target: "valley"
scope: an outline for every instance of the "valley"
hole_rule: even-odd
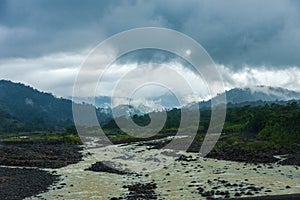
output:
[[[261,101],[233,103],[228,104],[226,118],[222,133],[212,151],[204,158],[199,155],[199,151],[205,137],[211,116],[211,110],[204,106],[200,107],[201,119],[189,147],[185,149],[180,145],[172,149],[166,147],[172,140],[179,144],[184,144],[191,135],[191,127],[183,128],[184,135],[177,136],[182,108],[195,112],[194,107],[173,108],[167,111],[166,121],[162,129],[155,135],[151,137],[138,137],[139,133],[134,136],[128,134],[118,127],[115,120],[111,118],[110,114],[102,109],[94,107],[99,113],[97,117],[101,118],[100,123],[107,138],[112,143],[108,146],[103,143],[96,127],[85,127],[84,135],[78,135],[77,130],[71,120],[72,115],[58,114],[56,109],[51,109],[52,101],[71,112],[72,101],[59,99],[48,94],[44,94],[22,85],[16,84],[17,91],[27,90],[26,94],[10,90],[1,90],[5,97],[0,98],[1,105],[0,142],[0,188],[0,199],[52,199],[138,199],[180,199],[184,197],[190,199],[221,199],[226,198],[245,199],[250,198],[295,199],[299,198],[300,180],[299,174],[300,158],[300,140],[299,129],[300,111],[299,100],[277,101]],[[152,121],[150,115],[138,113],[131,116],[119,116],[119,120],[126,122],[131,119],[140,126],[145,126]],[[6,99],[10,96],[23,103],[25,108],[14,107],[15,103]],[[39,104],[38,95],[52,99]],[[27,105],[30,98],[35,105]],[[83,102],[80,106],[93,106]],[[13,183],[23,177],[19,184]],[[31,97],[29,92],[37,93]],[[8,83],[9,87],[14,87],[12,83]],[[67,103],[60,105],[60,101]],[[19,111],[24,114],[18,116]],[[31,178],[33,173],[36,179]]]

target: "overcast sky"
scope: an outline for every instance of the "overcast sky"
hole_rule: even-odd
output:
[[[7,79],[28,84],[42,90],[66,97],[72,95],[72,87],[80,66],[90,51],[100,42],[116,33],[133,28],[151,26],[170,28],[181,32],[193,38],[204,47],[216,63],[222,75],[227,89],[234,87],[245,87],[253,85],[268,85],[284,87],[290,89],[300,91],[300,2],[296,0],[275,0],[263,1],[257,0],[242,1],[238,0],[218,1],[185,0],[179,1],[170,0],[134,1],[111,1],[54,0],[0,0],[0,79]],[[193,82],[198,78],[188,73],[184,75]],[[115,76],[121,70],[121,66],[114,69],[118,70],[110,75]],[[115,77],[108,77],[107,82],[114,82]],[[112,87],[107,87],[107,91],[101,91],[104,96]],[[166,74],[161,74],[161,78],[166,78]],[[178,63],[178,67],[185,68]],[[172,65],[176,65],[172,60]]]

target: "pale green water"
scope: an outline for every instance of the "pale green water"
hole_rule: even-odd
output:
[[[237,187],[225,187],[215,179],[224,180],[232,184],[236,183],[248,186],[252,184],[259,187],[263,186],[265,188],[255,196],[298,193],[300,192],[300,179],[299,170],[294,166],[280,166],[272,163],[273,168],[269,168],[269,165],[260,165],[260,169],[253,164],[249,164],[211,159],[197,159],[196,161],[184,162],[173,162],[172,158],[160,154],[163,150],[149,150],[144,146],[139,146],[129,145],[127,146],[117,147],[97,148],[92,151],[103,160],[108,160],[114,157],[123,156],[127,156],[130,160],[114,159],[115,162],[121,161],[129,168],[139,172],[145,167],[149,170],[147,178],[143,172],[143,176],[127,175],[121,175],[99,172],[83,171],[97,161],[93,156],[84,157],[84,161],[55,170],[57,174],[62,175],[63,179],[61,182],[66,184],[62,189],[52,189],[48,192],[41,194],[40,197],[30,199],[39,199],[42,197],[46,199],[109,199],[112,197],[121,197],[127,190],[122,188],[123,185],[128,185],[133,183],[142,182],[148,183],[154,180],[158,187],[155,191],[159,195],[159,199],[206,199],[196,192],[196,188],[200,186],[208,190],[216,186],[220,186],[219,191],[228,190],[232,198]],[[153,155],[162,162],[155,160],[144,161]],[[265,189],[270,189],[273,192],[265,193]],[[167,168],[162,168],[166,163],[169,164]],[[188,155],[197,156],[196,154],[184,154]],[[209,185],[208,180],[213,181]],[[288,185],[290,189],[284,188]],[[166,176],[167,172],[171,175]],[[133,159],[129,156],[135,156]]]

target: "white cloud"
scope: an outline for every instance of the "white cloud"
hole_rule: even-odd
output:
[[[262,66],[261,67],[245,66],[239,70],[235,71],[230,68],[226,67],[223,65],[219,65],[220,72],[224,78],[226,88],[228,89],[236,87],[240,88],[243,87],[250,87],[259,85],[263,85],[276,87],[280,87],[300,92],[300,70],[298,66],[293,66],[287,67],[283,69],[278,69],[270,67]]]
[[[40,90],[54,93],[55,95],[62,96],[67,96],[71,94],[73,83],[78,72],[80,65],[84,60],[86,56],[85,52],[81,54],[67,53],[61,54],[54,54],[46,56],[35,58],[18,58],[0,59],[0,72],[1,70],[0,79],[6,79],[11,80],[17,82],[21,82],[32,86]]]
[[[141,98],[158,97],[166,92],[167,88],[149,87],[145,87],[148,89],[138,88],[145,82],[149,83],[162,80],[163,84],[169,84],[170,88],[177,91],[184,102],[187,102],[210,98],[211,96],[208,90],[208,86],[203,79],[177,61],[176,59],[162,64],[141,65],[136,63],[115,63],[105,72],[97,91],[97,95],[105,95],[110,96],[121,79],[121,84],[126,88],[136,88],[140,91],[135,94],[135,98]],[[0,60],[0,71],[1,69],[0,79],[7,79],[28,84],[40,90],[53,93],[58,96],[62,96],[67,97],[72,95],[74,82],[81,66],[87,55],[87,50],[79,54],[72,53],[56,54],[35,58],[13,58]],[[236,72],[233,68],[222,65],[216,65],[224,81],[225,89],[230,89],[236,87],[249,87],[259,85],[263,85],[286,88],[291,90],[300,91],[300,69],[296,66],[287,67],[283,69],[261,66],[244,66]],[[195,93],[189,93],[182,82],[180,82],[186,80]],[[116,95],[119,97],[129,97],[134,94],[129,94],[124,91]],[[85,87],[90,87],[91,82],[87,81]],[[91,75],[96,75],[92,71]],[[105,59],[104,55],[101,59]],[[174,72],[170,71],[171,68]]]

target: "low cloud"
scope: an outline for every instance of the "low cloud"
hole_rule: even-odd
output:
[[[203,46],[215,61],[224,81],[225,89],[236,87],[248,87],[258,85],[277,86],[300,91],[300,36],[300,2],[292,0],[273,0],[262,2],[258,0],[240,1],[198,0],[176,1],[171,0],[161,1],[157,0],[149,1],[136,0],[114,1],[102,1],[92,0],[88,1],[74,0],[72,2],[56,0],[30,0],[26,1],[10,0],[0,0],[0,78],[26,83],[44,91],[51,92],[59,96],[67,97],[72,95],[73,86],[81,66],[89,52],[93,48],[100,42],[114,34],[133,28],[152,26],[170,28],[181,32],[193,38]],[[179,62],[170,55],[154,52],[145,51],[139,54],[133,54],[122,62],[114,63],[102,80],[101,88],[96,93],[100,95],[110,95],[119,79],[130,70],[138,68],[144,63],[154,62],[169,66],[183,76],[197,92],[197,94],[188,95],[181,91],[181,95],[192,101],[198,98],[209,99],[208,85],[200,78],[190,71],[184,63]],[[159,79],[169,79],[168,74],[157,67],[151,67],[141,71],[137,77],[127,76],[126,84],[130,86],[133,80],[137,82],[143,79],[143,73],[154,74]],[[148,88],[148,95],[158,95],[163,92]],[[95,65],[95,69],[86,73],[87,77],[96,75],[95,70],[102,70]],[[87,78],[83,88],[88,88],[92,81]],[[180,81],[174,78],[173,83]],[[103,58],[110,56],[105,54]]]
[[[228,89],[236,87],[238,88],[251,87],[261,85],[286,88],[292,90],[300,92],[300,71],[299,67],[293,66],[287,67],[283,69],[270,68],[262,66],[258,67],[249,66],[245,66],[241,69],[237,71],[231,69],[223,65],[218,65],[224,80],[225,85]]]
[[[36,88],[40,90],[53,93],[58,96],[63,96],[65,97],[71,94],[74,82],[81,64],[84,60],[86,56],[86,53],[78,54],[68,53],[70,54],[52,54],[52,55],[34,58],[16,58],[0,59],[0,68],[1,70],[0,79],[6,79],[11,80],[15,82],[21,82],[27,84]]]
[[[41,90],[54,93],[55,95],[66,97],[72,96],[73,87],[82,63],[86,60],[87,53],[83,52],[80,54],[53,54],[49,56],[45,56],[36,58],[30,58],[2,59],[0,62],[0,68],[4,70],[0,75],[0,79],[9,79],[18,82],[23,82]],[[97,95],[111,96],[117,84],[122,80],[122,84],[129,87],[139,87],[138,83],[142,81],[151,82],[151,76],[155,76],[153,80],[168,80],[171,86],[178,86],[181,97],[185,98],[187,102],[196,100],[207,99],[211,97],[209,92],[207,83],[186,66],[179,62],[175,59],[165,63],[159,64],[151,64],[147,65],[138,63],[113,63],[105,73],[97,90]],[[260,85],[264,85],[277,87],[281,87],[300,92],[300,69],[296,66],[292,66],[280,69],[265,67],[249,66],[245,65],[240,70],[235,70],[225,65],[217,64],[216,66],[224,82],[225,89],[248,87]],[[141,89],[134,95],[139,98],[158,97],[166,92],[167,88],[149,87],[146,90]],[[183,86],[181,91],[180,78],[186,79],[196,93],[194,94],[187,94]],[[172,69],[181,76],[177,78],[175,76],[170,76],[170,73],[166,71],[166,67]],[[118,97],[128,97],[125,90],[123,94],[119,92]],[[87,79],[86,88],[90,84]]]

